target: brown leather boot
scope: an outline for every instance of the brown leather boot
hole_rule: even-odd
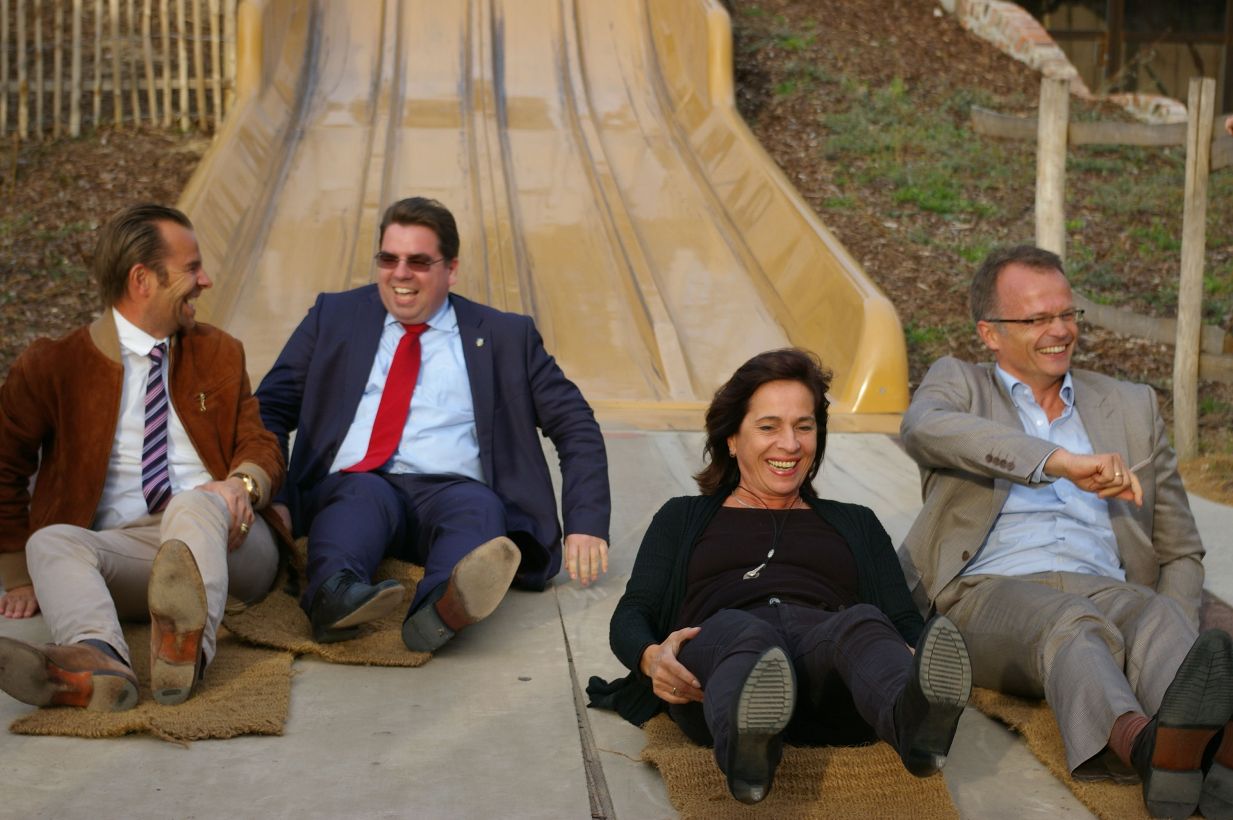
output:
[[[100,711],[121,711],[133,708],[138,700],[137,678],[129,667],[97,648],[83,643],[60,645],[53,644],[37,645],[6,637],[0,637],[0,688],[19,701],[36,706],[68,706]]]
[[[186,544],[177,540],[169,540],[161,546],[152,565],[148,595],[151,630],[151,687],[154,699],[161,704],[172,705],[184,702],[192,693],[201,672],[204,630],[207,619],[207,606],[204,585],[195,560]]]

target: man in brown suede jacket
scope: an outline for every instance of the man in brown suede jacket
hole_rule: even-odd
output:
[[[195,299],[210,285],[190,222],[182,212],[158,205],[135,205],[118,212],[100,231],[93,267],[105,307],[100,319],[57,340],[38,339],[16,360],[0,393],[0,615],[29,618],[41,608],[55,643],[41,646],[0,637],[0,688],[25,703],[109,710],[130,709],[137,701],[137,688],[119,618],[151,618],[151,684],[156,701],[171,704],[186,700],[214,653],[215,635],[229,593],[249,601],[269,590],[279,561],[274,529],[253,511],[264,507],[283,479],[283,460],[275,437],[264,429],[250,387],[241,343],[218,329],[195,323]]]

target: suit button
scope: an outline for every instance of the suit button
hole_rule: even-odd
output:
[[[1006,466],[1006,469],[1013,471],[1015,466],[1015,464],[1013,461],[1009,461]]]
[[[965,561],[969,560],[971,556],[969,551],[965,550],[961,553],[961,558]]]
[[[995,460],[991,454],[987,454],[985,458],[986,463],[991,463]]]

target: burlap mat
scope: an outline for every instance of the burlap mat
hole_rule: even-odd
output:
[[[281,735],[288,715],[292,655],[249,646],[220,630],[216,656],[196,692],[185,703],[175,706],[158,705],[151,697],[149,683],[149,624],[125,625],[124,630],[140,685],[140,701],[134,709],[118,713],[90,711],[78,708],[41,708],[11,723],[11,732],[32,735],[59,735],[92,738],[115,737],[133,733],[146,733],[178,743],[209,738],[227,738],[248,734]]]
[[[291,651],[297,655],[312,654],[334,663],[399,667],[418,667],[431,659],[431,653],[410,652],[402,641],[401,630],[406,607],[401,607],[386,618],[362,625],[358,636],[351,640],[322,644],[313,641],[308,617],[292,594],[285,592],[281,583],[278,590],[257,604],[237,612],[229,610],[224,622],[235,635],[253,644]],[[406,587],[404,602],[409,605],[417,583],[423,576],[423,567],[387,558],[380,566],[374,580],[394,578]]]
[[[884,742],[864,747],[807,748],[787,746],[768,798],[753,807],[742,804],[730,797],[725,779],[714,761],[713,750],[692,743],[667,715],[660,714],[643,727],[648,741],[641,758],[657,767],[665,781],[672,804],[683,818],[740,818],[759,815],[778,818],[836,818],[911,817],[915,820],[959,817],[941,776],[919,779],[906,772],[896,753]]]

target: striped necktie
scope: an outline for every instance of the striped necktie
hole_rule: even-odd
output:
[[[157,513],[165,507],[171,495],[168,454],[168,417],[169,405],[163,377],[163,367],[166,351],[166,343],[159,343],[152,348],[149,354],[151,362],[146,384],[144,441],[142,456],[142,488],[149,513]]]

